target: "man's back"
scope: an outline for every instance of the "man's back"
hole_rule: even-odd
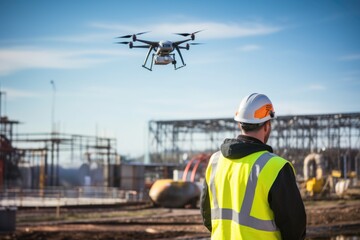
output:
[[[286,192],[279,191],[278,186],[289,184],[295,180],[292,176],[285,172],[290,171],[293,176],[292,167],[286,160],[270,154],[273,151],[271,147],[254,138],[240,135],[238,139],[228,139],[221,145],[221,154],[217,154],[218,159],[215,159],[215,153],[210,162],[207,171],[207,175],[202,196],[201,209],[205,225],[212,233],[213,239],[252,239],[261,237],[264,239],[281,239],[281,234],[286,239],[300,239],[305,236],[306,217],[302,201],[295,183],[296,191],[290,189],[291,195],[287,196]],[[294,231],[293,226],[283,222],[284,216],[289,214],[289,211],[293,211],[299,218],[293,223],[292,219],[290,223],[295,224],[298,231]],[[279,184],[277,179],[278,175],[285,176],[287,182]],[[280,199],[276,195],[280,192],[285,199]],[[294,185],[284,186],[287,188],[294,188]],[[283,208],[277,209],[278,204],[283,205]],[[261,160],[261,156],[267,156],[267,159]],[[291,227],[286,231],[282,226]],[[271,205],[276,208],[276,212],[274,212]],[[288,200],[293,202],[287,203],[286,198],[290,198]],[[279,223],[277,218],[282,219]],[[297,205],[292,206],[293,203]]]

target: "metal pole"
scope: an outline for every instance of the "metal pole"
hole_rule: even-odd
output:
[[[56,90],[55,83],[52,79],[51,82],[50,82],[52,86],[53,94],[52,98],[52,102],[51,119],[51,132],[54,133],[55,131],[55,121],[54,123],[55,119],[55,96]]]
[[[53,91],[52,98],[51,117],[51,157],[50,176],[50,186],[54,186],[54,150],[55,152],[54,143],[55,125],[55,96],[56,90],[55,83],[52,79],[50,82],[52,86],[52,93]]]
[[[347,156],[345,152],[343,160],[344,161],[343,165],[344,163],[344,178],[346,181],[347,177]]]
[[[0,117],[1,119],[2,111],[1,113],[2,107],[2,95],[3,93],[0,89]]]

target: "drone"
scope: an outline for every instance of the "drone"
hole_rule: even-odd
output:
[[[188,38],[184,40],[178,41],[171,41],[165,40],[157,41],[153,41],[143,40],[136,37],[149,32],[142,32],[134,34],[121,36],[116,38],[131,38],[133,41],[114,42],[120,44],[128,44],[130,49],[135,48],[149,48],[144,62],[142,66],[143,67],[150,71],[152,71],[153,64],[158,65],[166,65],[170,63],[174,65],[174,70],[176,70],[186,66],[186,65],[182,56],[180,49],[184,49],[189,50],[191,45],[198,45],[202,43],[188,43],[184,46],[180,45],[187,42],[195,40],[195,34],[202,31],[202,30],[191,33],[175,33],[176,35],[180,35]],[[177,62],[175,58],[174,50],[176,50],[180,57],[182,65],[177,67]],[[149,57],[152,51],[156,52],[152,54],[151,63],[148,63]],[[140,42],[146,45],[134,45],[134,42]]]

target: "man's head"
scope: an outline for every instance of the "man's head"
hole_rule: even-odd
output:
[[[266,143],[269,137],[271,129],[271,125],[270,120],[274,118],[275,114],[274,109],[272,103],[268,97],[263,94],[253,93],[243,98],[237,111],[234,118],[235,121],[239,122],[239,126],[243,134],[251,136],[257,138],[263,142]]]

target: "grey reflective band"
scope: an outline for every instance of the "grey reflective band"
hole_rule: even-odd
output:
[[[256,229],[266,231],[277,231],[278,229],[274,221],[272,220],[262,220],[254,217],[250,215],[252,204],[253,206],[253,201],[259,173],[268,161],[270,159],[276,155],[269,153],[264,153],[256,160],[252,167],[245,192],[245,194],[240,212],[238,212],[232,209],[220,208],[219,209],[216,197],[214,177],[215,175],[214,166],[216,171],[216,167],[218,160],[219,156],[214,163],[214,160],[212,163],[212,168],[210,184],[210,188],[213,194],[214,207],[211,211],[211,218],[216,219],[231,220],[241,225],[250,227]]]

